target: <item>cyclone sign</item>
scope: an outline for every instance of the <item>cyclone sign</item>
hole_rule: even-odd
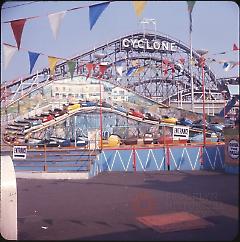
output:
[[[236,140],[233,139],[229,141],[228,145],[228,149],[227,149],[229,156],[233,159],[239,159],[239,142]]]
[[[163,51],[170,51],[175,52],[177,49],[176,43],[172,42],[164,41],[160,41],[155,39],[153,40],[149,40],[145,38],[139,39],[138,38],[132,39],[124,38],[121,43],[122,49],[126,49],[131,48],[138,50],[158,51],[160,50]]]

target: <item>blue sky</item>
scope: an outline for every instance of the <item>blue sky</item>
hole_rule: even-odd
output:
[[[189,20],[186,1],[148,1],[141,16],[137,17],[135,14],[132,2],[128,1],[123,2],[118,1],[110,3],[98,20],[90,32],[89,26],[88,7],[69,12],[65,16],[62,22],[57,40],[55,40],[51,31],[47,15],[53,13],[76,7],[102,2],[103,1],[41,1],[17,7],[7,8],[24,3],[28,3],[31,1],[23,2],[17,1],[15,2],[6,2],[2,5],[1,14],[1,51],[2,49],[2,43],[16,44],[10,24],[2,23],[5,21],[36,16],[40,16],[39,18],[28,20],[25,25],[22,36],[21,45],[25,50],[19,50],[13,57],[6,70],[1,67],[1,81],[3,82],[12,80],[21,77],[26,77],[29,73],[29,62],[27,50],[44,53],[46,56],[40,55],[33,70],[33,74],[37,70],[41,71],[44,67],[48,67],[47,55],[65,58],[69,58],[76,55],[84,52],[112,40],[133,32],[141,31],[142,27],[138,22],[143,18],[152,18],[156,20],[157,31],[171,36],[189,45]],[[230,50],[229,54],[214,56],[216,60],[239,61],[239,51],[231,51],[234,42],[239,48],[239,7],[235,2],[227,1],[197,1],[192,12],[193,23],[192,42],[194,49],[205,49],[209,51],[209,56],[213,57],[211,54]],[[215,73],[217,77],[224,77],[239,76],[239,66],[226,73],[220,64],[213,63],[209,65]],[[154,29],[150,25],[148,29]],[[1,63],[3,66],[3,55]]]

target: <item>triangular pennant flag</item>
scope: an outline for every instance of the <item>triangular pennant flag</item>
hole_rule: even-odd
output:
[[[184,58],[180,58],[179,61],[182,65],[183,64],[185,63],[185,59]]]
[[[173,63],[170,64],[172,71],[172,73],[175,73],[175,67]]]
[[[123,70],[124,67],[120,65],[116,65],[116,70],[119,75],[122,76]]]
[[[55,13],[53,14],[49,14],[48,17],[50,25],[51,28],[55,39],[57,39],[58,34],[60,26],[60,24],[65,15],[66,11],[62,11],[62,12]]]
[[[96,65],[96,64],[91,63],[87,63],[86,66],[86,67],[88,71],[87,78],[86,79],[90,76],[92,69],[94,69]]]
[[[56,63],[57,63],[59,59],[55,57],[49,56],[48,55],[48,59],[50,70],[50,72],[53,76],[55,69]]]
[[[99,69],[100,73],[99,77],[103,77],[102,76],[108,67],[107,65],[99,65]]]
[[[233,48],[233,52],[234,51],[240,50],[234,42]]]
[[[136,71],[136,67],[130,67],[127,72],[126,75],[129,76],[135,72]]]
[[[135,11],[136,15],[139,17],[141,15],[147,1],[132,1]]]
[[[10,22],[11,24],[12,29],[17,45],[19,51],[21,40],[21,38],[23,30],[26,20],[27,19],[18,19],[20,20],[15,20]]]
[[[90,30],[91,30],[94,25],[99,17],[105,9],[109,4],[109,2],[105,2],[105,3],[96,4],[91,6],[89,6],[89,14]]]
[[[70,71],[71,79],[73,78],[73,74],[76,66],[76,62],[74,61],[67,61],[68,67],[69,73]]]
[[[189,16],[190,22],[190,32],[192,32],[192,12],[194,5],[196,1],[187,1],[188,7]]]
[[[137,72],[134,72],[134,76],[135,76],[143,71],[145,68],[144,66],[140,67],[135,71]]]
[[[17,49],[16,47],[5,44],[3,44],[3,48],[4,64],[4,69],[6,69],[12,58],[15,53],[16,53]]]
[[[175,65],[179,67],[179,72],[180,74],[184,72],[183,71],[184,69],[182,64],[178,63]]]
[[[136,67],[139,63],[137,59],[136,60],[132,60],[132,66]]]
[[[165,59],[163,59],[162,62],[163,62],[162,67],[162,69],[164,73],[164,75],[167,75],[168,70],[169,60]]]
[[[230,69],[230,63],[226,62],[224,62],[223,67],[224,71],[229,71]]]
[[[32,70],[40,54],[41,53],[37,53],[28,51],[30,64],[30,75],[32,72]]]
[[[188,10],[191,14],[196,1],[187,1],[188,6]]]

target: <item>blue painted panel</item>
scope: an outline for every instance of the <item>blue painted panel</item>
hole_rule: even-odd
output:
[[[101,171],[131,171],[133,170],[132,151],[130,150],[106,150],[101,153],[99,158],[99,162],[101,169]]]
[[[170,148],[170,170],[199,170],[200,168],[200,148],[196,147],[191,147],[181,148],[177,147],[175,148]]]
[[[165,161],[164,152],[163,148],[159,149],[146,149],[142,150],[140,149],[136,149],[136,170],[139,171],[148,171],[161,170],[165,170]]]
[[[203,168],[209,170],[223,170],[224,168],[224,147],[222,146],[214,146],[212,147],[206,147],[203,152],[203,160],[204,158]]]

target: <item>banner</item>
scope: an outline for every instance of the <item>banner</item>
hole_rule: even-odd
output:
[[[16,47],[5,44],[3,44],[3,48],[4,64],[4,69],[6,69],[12,58],[15,53],[16,53],[17,49]]]
[[[142,13],[143,10],[145,6],[147,1],[132,1],[136,15],[139,17]]]
[[[49,14],[48,17],[50,25],[51,28],[55,39],[57,39],[58,34],[61,22],[63,19],[65,15],[66,11],[62,11],[62,12],[55,13],[53,14]]]
[[[21,19],[17,20],[11,21],[11,25],[14,36],[17,44],[18,49],[19,51],[21,40],[21,38],[24,26],[25,25],[26,19]]]
[[[102,13],[107,7],[109,4],[109,2],[105,2],[107,3],[94,4],[96,5],[89,6],[89,15],[90,29],[90,31]]]

